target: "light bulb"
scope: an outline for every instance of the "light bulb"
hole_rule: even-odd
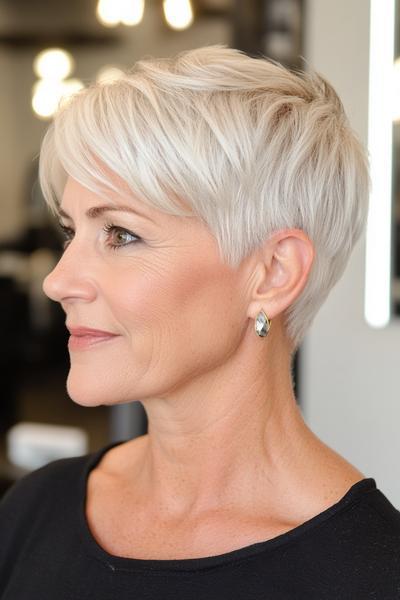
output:
[[[72,55],[68,52],[60,48],[49,48],[42,51],[35,57],[33,64],[33,68],[36,75],[40,78],[46,79],[61,80],[68,76],[72,71],[74,67],[74,61]]]
[[[79,90],[83,88],[84,84],[79,79],[71,79],[62,81],[58,80],[42,79],[34,83],[32,91],[32,107],[36,115],[43,119],[48,119],[52,117],[57,110],[59,106]]]
[[[178,30],[187,29],[193,22],[193,12],[190,0],[163,0],[163,8],[166,21],[171,28]]]
[[[120,0],[120,21],[125,25],[129,26],[133,26],[137,25],[142,21],[144,12],[144,0]]]
[[[97,17],[100,22],[105,26],[109,27],[113,27],[117,25],[120,21],[121,13],[121,4],[119,0],[99,0],[97,5],[96,12]]]
[[[54,114],[57,109],[61,94],[61,82],[56,80],[43,79],[36,82],[33,87],[32,94],[32,107],[37,116],[43,119],[48,119]]]

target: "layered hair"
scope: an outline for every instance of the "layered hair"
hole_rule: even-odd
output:
[[[40,151],[39,179],[46,201],[56,213],[68,175],[104,198],[110,188],[126,197],[126,189],[143,202],[168,213],[183,216],[195,215],[203,220],[216,238],[222,260],[235,269],[247,256],[265,242],[275,230],[297,227],[305,232],[314,245],[315,256],[304,290],[283,314],[286,333],[294,350],[298,347],[328,293],[340,278],[367,219],[369,186],[368,161],[364,148],[350,127],[340,99],[330,84],[315,71],[292,71],[264,57],[252,58],[240,51],[219,44],[182,52],[172,58],[144,57],[114,81],[91,84],[62,103],[44,137]],[[124,190],[106,175],[104,164],[124,182]]]

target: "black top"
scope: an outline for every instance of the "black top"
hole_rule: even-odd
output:
[[[272,539],[215,556],[174,560],[155,560],[135,559],[113,556],[100,547],[90,532],[85,514],[86,487],[88,475],[108,449],[125,442],[119,441],[90,454],[54,461],[24,476],[11,487],[0,502],[0,600],[257,600],[393,600],[400,599],[400,513],[376,486],[374,478],[366,478],[353,485],[339,502],[299,526]]]

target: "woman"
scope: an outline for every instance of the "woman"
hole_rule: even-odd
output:
[[[306,426],[292,389],[292,358],[321,304],[340,277],[366,222],[369,180],[365,152],[349,126],[335,90],[318,74],[292,73],[280,65],[219,45],[184,52],[173,59],[143,59],[116,82],[91,85],[61,106],[44,139],[40,159],[40,179],[45,198],[57,214],[66,237],[64,256],[44,281],[44,292],[65,309],[71,365],[66,386],[73,401],[87,407],[142,401],[148,417],[148,434],[134,439],[110,444],[93,454],[55,461],[25,476],[12,487],[0,506],[2,599],[48,598],[145,599],[289,599],[400,598],[400,514],[378,488],[376,483],[326,445]]]

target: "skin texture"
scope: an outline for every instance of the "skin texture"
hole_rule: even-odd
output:
[[[89,327],[117,333],[119,337],[86,350],[70,352],[71,366],[66,386],[72,399],[82,406],[115,405],[140,399],[148,416],[148,434],[110,450],[89,477],[87,510],[92,531],[101,545],[111,553],[138,558],[190,558],[220,553],[271,537],[298,525],[338,501],[364,475],[322,442],[306,425],[294,397],[291,378],[291,349],[282,324],[283,311],[299,296],[306,282],[314,256],[313,244],[302,231],[294,229],[278,231],[234,271],[220,261],[216,240],[199,219],[167,215],[132,198],[130,205],[148,217],[113,211],[92,219],[85,215],[88,209],[108,202],[69,177],[60,207],[70,216],[61,222],[73,230],[72,238],[56,268],[44,280],[44,292],[63,306],[68,325]],[[262,308],[273,322],[268,337],[260,338],[254,333],[254,320]],[[143,239],[135,243],[129,234],[105,233],[102,228],[108,223],[124,228]],[[110,192],[109,205],[128,203]],[[127,244],[115,250],[109,247],[109,242]]]

